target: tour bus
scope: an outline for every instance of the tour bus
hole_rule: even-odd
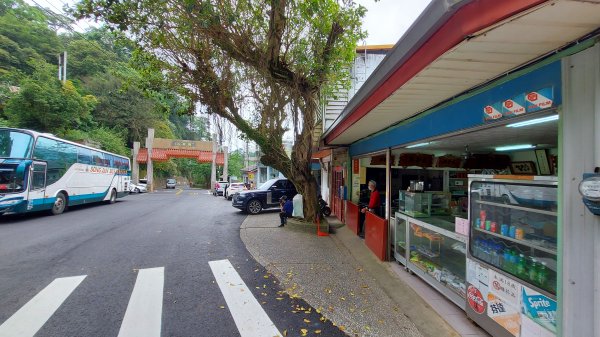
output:
[[[56,215],[61,213],[69,206],[105,201],[113,203],[119,198],[128,194],[128,184],[130,183],[129,158],[58,138],[50,134],[11,128],[0,128],[0,214],[33,212],[47,210]]]

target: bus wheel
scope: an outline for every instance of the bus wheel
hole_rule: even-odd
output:
[[[109,202],[110,204],[114,204],[115,203],[117,198],[117,194],[115,190],[113,189],[110,196]]]
[[[53,206],[50,212],[54,215],[58,215],[63,213],[65,209],[67,204],[65,195],[62,193],[58,193],[56,197],[56,199]]]

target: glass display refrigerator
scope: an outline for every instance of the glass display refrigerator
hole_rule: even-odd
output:
[[[408,220],[407,216],[401,213],[395,212],[394,233],[394,245],[394,257],[397,261],[406,266],[407,242],[407,227]]]
[[[556,295],[557,285],[557,177],[469,175],[469,215],[470,231],[467,258],[467,302],[465,309],[469,317],[495,337],[547,337],[556,335],[557,313]]]
[[[405,265],[409,270],[421,278],[461,308],[465,307],[466,287],[465,277],[466,273],[466,246],[467,238],[443,227],[453,227],[454,224],[443,220],[423,222],[410,217],[406,219],[409,232],[408,260]]]

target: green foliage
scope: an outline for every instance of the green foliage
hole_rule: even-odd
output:
[[[160,106],[157,101],[150,99],[138,88],[131,85],[124,88],[123,81],[113,74],[103,74],[88,78],[83,82],[83,86],[98,99],[98,103],[92,114],[95,121],[101,125],[105,126],[112,129],[125,129],[129,130],[126,140],[128,144],[145,139],[148,128],[154,127],[157,121],[161,121]]]
[[[62,134],[67,130],[79,128],[88,118],[96,100],[91,96],[82,97],[70,81],[63,84],[52,76],[52,69],[46,63],[39,64],[33,76],[23,81],[19,93],[9,99],[5,108],[5,114],[11,124],[18,127],[34,129],[38,131]]]
[[[84,142],[114,153],[130,156],[130,148],[134,141],[144,141],[148,128],[155,128],[155,137],[191,139],[195,140],[208,138],[206,118],[192,116],[195,109],[189,98],[182,95],[183,90],[165,76],[153,55],[136,50],[136,44],[122,33],[109,30],[108,27],[93,28],[82,34],[68,33],[57,33],[57,28],[69,21],[19,0],[0,0],[0,126],[21,127],[54,134],[77,142]],[[157,177],[171,177],[180,175],[180,168],[177,161],[154,164]],[[210,165],[207,179],[205,166],[193,161],[188,164],[190,175],[197,183],[205,183],[210,177]],[[63,84],[57,80],[57,55],[66,50],[68,54],[67,82]]]
[[[181,175],[187,178],[194,186],[199,187],[208,187],[210,184],[211,164],[203,163],[199,163],[193,159],[181,158],[183,159],[175,159],[171,160],[176,164]]]
[[[115,64],[117,58],[115,54],[105,51],[97,42],[88,40],[76,39],[77,40],[70,41],[67,47],[68,55],[68,76],[78,78],[83,78],[94,75],[106,73],[111,66]]]
[[[229,154],[228,161],[228,175],[230,176],[234,176],[241,177],[241,171],[243,167],[244,169],[244,163],[245,157],[243,151],[239,149],[235,151],[234,151]]]
[[[14,1],[6,0],[0,0],[0,80],[12,72],[19,71],[29,75],[35,70],[34,63],[41,61],[51,62],[55,61],[60,50],[60,44],[55,32],[48,27],[48,18],[45,13],[35,7],[30,6],[19,0]]]

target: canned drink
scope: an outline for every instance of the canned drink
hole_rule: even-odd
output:
[[[501,235],[505,236],[509,236],[509,226],[506,224],[502,224],[501,227]]]
[[[509,228],[509,237],[514,238],[515,238],[516,234],[516,226],[512,225]]]
[[[480,228],[481,226],[481,221],[478,217],[475,222],[475,226],[476,228]]]
[[[486,212],[485,210],[481,210],[480,213],[480,217],[481,223],[485,223],[486,219]]]
[[[520,240],[524,239],[524,230],[521,228],[517,228],[515,232],[515,238],[518,239],[522,239]]]
[[[491,229],[491,222],[490,220],[486,220],[485,223],[485,230],[490,231]]]
[[[490,230],[495,233],[496,233],[498,228],[497,227],[497,223],[495,222],[491,222],[491,226]]]

